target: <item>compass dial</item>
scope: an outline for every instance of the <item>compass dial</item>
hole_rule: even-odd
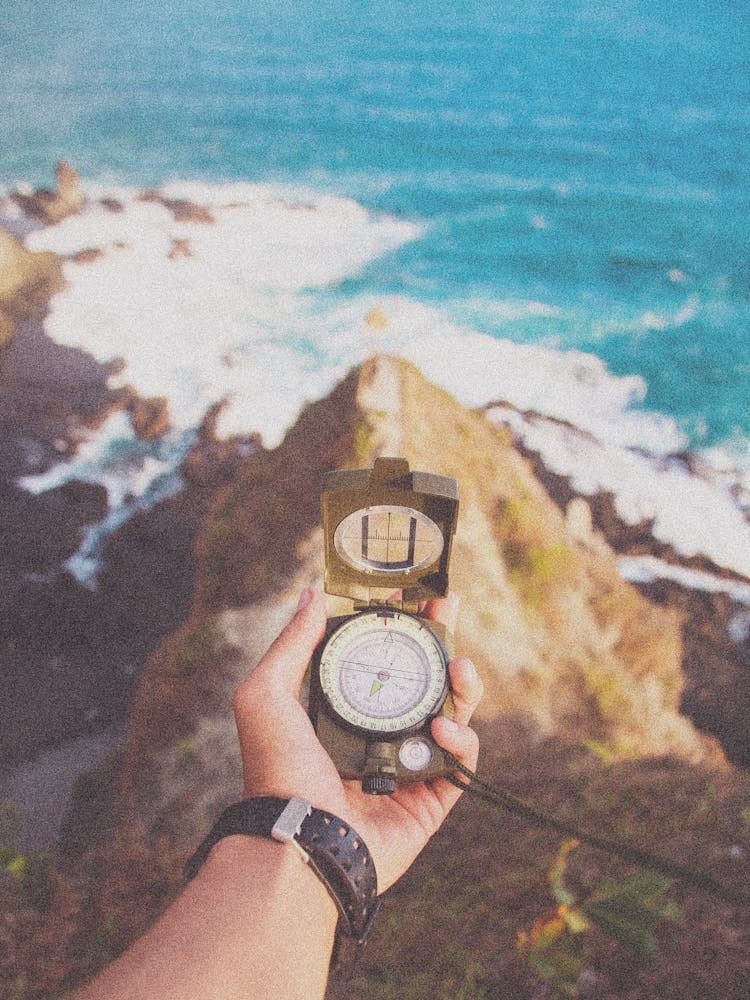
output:
[[[338,525],[334,534],[334,546],[343,560],[356,569],[368,572],[401,572],[432,564],[440,555],[443,548],[443,537],[438,525],[423,513],[412,508],[398,505],[376,505],[359,509],[346,516]]]
[[[332,710],[347,723],[370,733],[391,734],[416,727],[438,710],[447,692],[447,657],[441,642],[422,620],[406,613],[387,609],[374,609],[352,617],[339,627],[326,644],[320,663],[320,679],[323,692]]]

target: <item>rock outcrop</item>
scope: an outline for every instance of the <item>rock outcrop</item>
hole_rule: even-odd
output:
[[[588,829],[657,851],[735,887],[748,886],[747,775],[725,765],[719,753],[679,714],[682,651],[679,613],[653,604],[618,577],[612,549],[595,530],[585,501],[556,505],[510,437],[477,412],[467,411],[401,360],[377,357],[353,372],[327,398],[306,408],[279,448],[266,452],[251,440],[219,443],[213,437],[217,409],[207,417],[186,465],[187,489],[156,508],[159,515],[129,522],[102,586],[117,607],[135,597],[134,627],[158,593],[171,604],[169,575],[176,565],[165,549],[190,523],[197,565],[177,568],[186,603],[194,574],[197,580],[190,617],[154,652],[140,681],[125,749],[79,784],[64,835],[69,869],[46,874],[44,906],[33,906],[20,880],[5,885],[12,915],[0,932],[0,978],[27,983],[35,995],[57,995],[78,985],[141,934],[180,890],[184,859],[225,803],[240,795],[239,758],[230,704],[232,691],[293,612],[300,587],[322,583],[323,558],[319,508],[320,477],[329,469],[370,465],[379,454],[405,454],[412,466],[455,475],[461,480],[461,511],[452,564],[452,584],[463,600],[456,646],[475,658],[488,690],[477,724],[482,742],[480,771],[486,779]],[[529,993],[529,979],[516,947],[519,930],[535,926],[551,904],[547,874],[560,847],[560,834],[517,815],[496,813],[467,794],[404,878],[391,891],[354,979],[331,977],[329,999],[368,995],[402,996],[406,967],[413,996],[490,995],[510,999]],[[690,995],[745,1000],[747,943],[740,930],[745,911],[696,889],[678,887],[685,924],[660,934],[661,961],[646,963],[607,940],[598,950],[586,942],[587,971],[599,994],[633,1000]],[[631,877],[632,867],[582,847],[569,855],[566,879],[579,899],[602,885]],[[151,575],[154,589],[144,595],[143,581]]]
[[[42,313],[51,294],[62,287],[63,282],[61,265],[56,255],[49,252],[35,253],[28,251],[14,236],[0,228],[0,347],[11,339],[22,320],[38,316]]]
[[[148,440],[160,437],[170,429],[170,421],[168,401],[164,396],[144,398],[134,394],[128,405],[128,409],[134,432],[140,440]]]
[[[59,162],[56,167],[56,190],[38,189],[32,193],[14,192],[13,197],[16,202],[28,216],[35,218],[48,225],[53,225],[78,212],[85,203],[85,197],[80,188],[80,178],[74,167],[66,162]]]
[[[123,784],[128,814],[151,831],[170,829],[169,815],[179,816],[179,828],[169,832],[186,842],[236,790],[236,739],[229,705],[233,687],[252,667],[292,611],[297,593],[306,584],[321,586],[323,565],[318,492],[323,474],[333,468],[368,467],[379,454],[403,454],[414,468],[456,476],[461,484],[461,507],[452,560],[452,586],[463,597],[456,647],[474,659],[486,683],[481,718],[524,717],[536,733],[587,746],[608,760],[670,754],[692,761],[721,760],[717,746],[700,735],[678,711],[682,687],[680,622],[675,612],[653,605],[619,577],[612,550],[574,515],[568,520],[544,490],[525,460],[483,414],[467,410],[402,360],[379,356],[356,370],[325,399],[307,407],[279,447],[239,461],[234,480],[219,495],[197,544],[198,574],[192,620],[148,664],[135,702]]]

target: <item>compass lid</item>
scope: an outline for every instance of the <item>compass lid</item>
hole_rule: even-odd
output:
[[[459,494],[457,479],[427,472],[411,471],[405,458],[377,458],[373,468],[335,471],[325,475],[321,496],[326,561],[325,588],[328,593],[366,602],[397,589],[402,589],[404,601],[412,602],[442,596],[447,592],[450,551],[457,518]]]

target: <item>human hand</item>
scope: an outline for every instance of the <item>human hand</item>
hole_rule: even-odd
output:
[[[376,865],[379,891],[384,891],[406,871],[461,795],[460,790],[444,778],[398,786],[391,796],[371,796],[362,791],[360,781],[343,781],[320,742],[299,697],[303,676],[325,628],[325,606],[322,594],[306,589],[301,596],[298,611],[235,694],[234,707],[242,754],[245,798],[262,795],[299,796],[349,822],[365,841]],[[454,720],[441,716],[432,721],[432,734],[437,743],[472,770],[477,766],[478,738],[467,725],[482,695],[482,683],[469,659],[457,658],[448,664],[454,703]],[[458,598],[451,596],[427,602],[420,613],[453,629],[458,609]]]

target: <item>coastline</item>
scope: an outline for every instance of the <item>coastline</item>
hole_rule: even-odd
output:
[[[147,412],[146,435],[158,443],[171,432],[162,407],[142,398],[127,383],[128,361],[99,361],[83,349],[56,343],[44,329],[44,310],[21,324],[13,341],[0,350],[0,418],[7,430],[0,453],[0,482],[5,500],[7,543],[4,548],[4,683],[13,693],[3,720],[3,755],[11,767],[47,770],[51,754],[68,760],[69,777],[75,769],[67,756],[88,739],[105,739],[125,722],[134,685],[148,654],[185,618],[191,605],[194,567],[193,543],[216,492],[233,477],[237,458],[260,446],[257,433],[232,434],[219,426],[227,405],[220,400],[203,409],[192,449],[181,459],[182,490],[135,511],[102,543],[97,586],[83,585],[65,567],[93,522],[101,521],[111,509],[111,494],[100,484],[62,478],[62,485],[32,493],[19,487],[19,478],[43,474],[58,463],[73,460],[87,435],[119,411],[133,427],[139,413]],[[684,709],[699,727],[719,737],[733,761],[747,767],[750,762],[750,738],[744,738],[737,723],[750,708],[750,631],[746,603],[721,594],[709,595],[682,582],[657,579],[635,581],[639,588],[656,602],[679,608],[687,623]],[[523,422],[545,422],[556,432],[565,425],[556,419],[527,413],[503,401],[519,450],[525,454],[553,499],[565,510],[575,500],[585,500],[593,526],[619,554],[667,560],[670,566],[709,572],[716,578],[748,584],[748,579],[702,555],[686,556],[654,535],[654,519],[630,523],[617,513],[617,498],[606,489],[585,493],[576,487],[575,474],[564,475],[517,430]],[[202,206],[153,192],[143,203],[171,215],[175,226],[214,227]],[[368,347],[387,347],[399,334],[396,317],[386,309],[368,314],[364,322]],[[222,361],[223,369],[253,378],[243,358],[233,354]],[[90,268],[118,250],[116,246],[74,261],[77,268]],[[686,476],[700,463],[685,454],[680,459]],[[312,389],[317,392],[331,380],[330,370]],[[571,427],[575,435],[592,438],[592,431]],[[714,685],[705,674],[708,661],[717,680]],[[443,327],[437,334],[447,342],[449,331]],[[419,342],[411,353],[420,358]]]
[[[68,720],[52,739],[19,713],[5,725],[6,739],[16,727],[22,740],[32,732],[42,740],[11,756],[0,777],[0,796],[15,796],[24,813],[23,841],[32,847],[54,848],[65,821],[65,812],[78,778],[106,759],[120,744],[132,693],[149,652],[182,621],[191,607],[194,566],[192,546],[217,489],[232,481],[238,450],[237,443],[216,442],[210,418],[186,465],[185,490],[130,519],[108,542],[96,591],[77,587],[69,575],[54,571],[35,583],[43,593],[30,626],[37,634],[51,608],[57,627],[66,633],[65,614],[74,614],[79,639],[88,651],[102,638],[102,622],[114,626],[98,657],[98,673],[89,675],[89,691],[95,694],[96,707],[83,710],[75,692],[80,691],[82,659],[72,656],[66,666],[72,673],[58,689],[45,685],[51,673],[44,667],[36,675],[39,684],[28,702],[37,720],[46,718],[42,689],[54,707],[58,719]],[[750,707],[750,615],[748,605],[725,594],[712,594],[672,581],[660,579],[636,582],[638,589],[656,603],[680,609],[685,625],[683,712],[702,730],[718,738],[730,760],[746,769],[750,764],[750,743],[742,723]],[[576,501],[585,500],[593,528],[621,555],[665,557],[665,547],[649,535],[648,524],[630,526],[617,517],[609,494],[582,497],[573,490],[569,481],[546,468],[540,456],[525,449],[521,440],[515,442],[554,501],[565,511]],[[146,593],[116,624],[110,608],[127,602],[135,579]],[[83,616],[73,603],[66,611],[53,596],[73,587],[89,609]],[[122,691],[112,684],[113,650],[128,665]],[[46,803],[50,781],[56,782],[55,811]],[[703,561],[699,564],[721,578],[721,569]],[[670,566],[681,566],[679,554],[668,552]],[[731,627],[744,616],[748,624],[746,630]],[[740,579],[733,574],[722,574],[728,582]],[[70,702],[67,712],[61,710],[66,697]],[[244,441],[241,450],[245,454],[250,443]],[[174,582],[179,580],[179,595],[175,593]]]

